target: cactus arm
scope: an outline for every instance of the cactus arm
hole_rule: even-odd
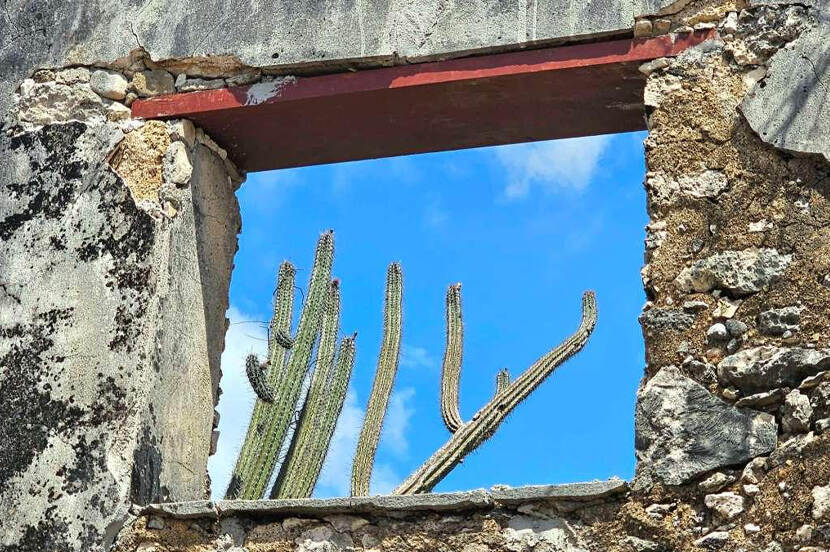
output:
[[[289,450],[281,466],[276,480],[270,494],[270,498],[304,498],[296,495],[298,489],[308,487],[301,479],[304,474],[304,465],[314,440],[319,437],[320,414],[324,407],[326,387],[334,369],[335,351],[339,327],[340,307],[340,296],[339,281],[335,279],[329,285],[322,322],[315,366],[310,385]]]
[[[496,379],[496,389],[494,397],[496,397],[502,393],[509,386],[510,380],[510,376],[509,372],[506,368],[498,372]]]
[[[428,492],[450,472],[468,454],[474,450],[491,436],[510,412],[534,390],[559,366],[583,348],[595,327],[597,314],[595,298],[593,292],[587,292],[583,295],[582,320],[579,329],[561,344],[544,355],[476,413],[472,420],[455,432],[446,443],[400,485],[395,489],[394,494],[411,494]]]
[[[442,366],[441,389],[441,414],[447,429],[453,434],[463,423],[460,415],[459,404],[459,388],[463,346],[463,326],[461,304],[461,283],[450,285],[447,291],[446,300],[446,346]]]
[[[262,497],[275,466],[302,391],[302,386],[318,335],[330,280],[334,249],[334,238],[332,230],[322,233],[318,241],[306,299],[300,318],[290,355],[286,363],[280,385],[275,387],[276,394],[273,413],[265,421],[264,435],[261,448],[252,469],[253,477],[249,480],[243,475],[243,498],[258,499]]]
[[[285,349],[290,349],[293,345],[293,341],[290,336],[287,332],[282,330],[278,330],[273,334],[273,338],[276,343],[280,346]]]
[[[243,482],[252,477],[252,469],[258,452],[261,448],[264,435],[265,420],[269,418],[273,410],[274,406],[258,399],[255,404],[244,442],[235,466],[231,482],[226,492],[226,498],[250,498],[243,495]],[[277,332],[289,332],[291,324],[296,270],[290,262],[285,261],[281,264],[278,274],[274,310],[269,329],[269,337]],[[277,389],[283,376],[284,360],[287,351],[269,338],[269,360],[265,376],[268,388]]]
[[[316,427],[317,435],[311,442],[312,446],[307,449],[306,455],[302,458],[303,476],[297,479],[298,483],[292,489],[291,498],[303,498],[310,497],[318,479],[332,439],[345,399],[352,371],[354,366],[356,334],[341,340],[337,355],[335,368],[327,385],[323,402],[324,406],[320,414],[320,424]]]
[[[274,399],[274,389],[267,385],[265,369],[268,367],[261,364],[255,354],[250,354],[246,359],[246,374],[252,388],[259,399],[267,403],[273,403]]]
[[[351,492],[352,496],[365,496],[369,494],[370,478],[381,430],[398,365],[401,336],[402,302],[402,273],[399,263],[393,263],[388,266],[384,310],[384,322],[382,344],[374,380],[352,467]]]

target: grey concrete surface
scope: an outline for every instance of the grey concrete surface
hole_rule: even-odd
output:
[[[610,480],[568,484],[526,486],[514,488],[503,486],[464,492],[419,494],[413,495],[386,495],[321,499],[289,499],[248,501],[240,500],[180,502],[148,505],[141,510],[145,514],[159,514],[179,519],[208,518],[216,519],[240,515],[255,516],[323,515],[349,513],[409,512],[422,511],[445,512],[484,509],[491,509],[500,505],[516,505],[544,501],[580,502],[602,499],[627,492],[628,484],[619,478]]]
[[[224,163],[205,146],[194,145],[192,185],[176,188],[179,210],[173,218],[155,216],[136,204],[124,180],[110,168],[106,156],[124,136],[118,125],[97,121],[50,124],[12,137],[0,133],[0,151],[6,152],[0,184],[0,418],[0,507],[15,514],[0,518],[0,549],[35,550],[47,543],[69,550],[94,550],[114,536],[130,504],[201,497],[207,493],[206,471],[224,332],[228,284],[239,224],[238,208]]]
[[[600,35],[628,33],[633,25],[633,0],[595,0],[591,2],[557,0],[452,2],[447,0],[280,0],[271,2],[211,0],[197,2],[157,1],[45,0],[34,4],[24,0],[4,1],[0,21],[0,113],[5,112],[13,89],[36,68],[77,64],[107,64],[126,57],[133,48],[143,47],[155,61],[177,58],[201,58],[202,76],[218,76],[224,67],[241,64],[273,68],[280,72],[343,67],[352,63],[377,65],[465,55],[470,52],[521,49],[529,43],[549,43]],[[201,76],[191,63],[189,72]]]

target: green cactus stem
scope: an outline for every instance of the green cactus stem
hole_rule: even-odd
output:
[[[453,434],[463,423],[461,418],[459,406],[459,390],[463,345],[463,326],[461,302],[461,283],[449,286],[446,297],[446,346],[442,365],[441,390],[441,414],[447,429]]]
[[[301,475],[296,478],[293,486],[283,495],[276,496],[272,490],[271,498],[306,498],[311,496],[319,476],[344,403],[350,378],[354,366],[356,333],[351,336],[344,338],[339,345],[335,367],[322,398],[323,407],[320,412],[319,422],[315,427],[315,437],[311,439],[304,455],[300,459]]]
[[[509,372],[506,368],[498,372],[496,379],[496,387],[495,396],[497,396],[503,392],[508,386],[510,382],[510,376]]]
[[[399,263],[393,263],[388,266],[385,296],[383,338],[375,376],[352,467],[351,496],[364,496],[369,495],[370,479],[377,447],[390,396],[398,366],[401,337],[402,313],[402,271]]]
[[[267,366],[261,364],[255,354],[250,354],[246,359],[246,374],[252,388],[259,399],[267,403],[273,403],[274,399],[274,390],[267,384],[265,371]]]
[[[277,344],[278,344],[285,349],[290,349],[293,345],[293,341],[288,333],[281,330],[275,331],[274,337],[273,337]]]
[[[269,327],[268,360],[265,378],[269,389],[276,389],[282,380],[286,349],[278,344],[274,337],[277,333],[290,331],[293,308],[295,280],[295,269],[290,262],[286,261],[281,264],[278,274],[273,315]],[[245,439],[234,469],[229,487],[226,492],[226,498],[252,498],[243,493],[244,481],[252,477],[253,466],[262,447],[268,422],[272,417],[276,406],[261,400],[257,400],[250,420]]]
[[[258,499],[262,497],[275,466],[302,391],[302,386],[320,328],[330,280],[334,246],[333,231],[324,232],[318,241],[306,300],[288,358],[283,364],[286,349],[277,342],[278,331],[288,332],[291,326],[280,326],[280,321],[274,318],[269,332],[269,356],[278,356],[270,361],[269,372],[277,370],[277,379],[272,386],[275,393],[275,400],[258,419],[253,418],[248,430],[259,434],[256,444],[246,449],[247,437],[235,470],[242,480],[239,499]],[[282,351],[275,355],[271,351]],[[278,301],[279,305],[279,285],[278,281]]]
[[[561,344],[544,355],[477,412],[470,421],[460,427],[441,448],[437,451],[400,485],[395,489],[394,494],[411,494],[428,492],[450,472],[467,455],[493,435],[506,416],[535,390],[556,368],[581,350],[587,342],[595,326],[597,315],[594,292],[587,292],[583,295],[582,308],[582,320],[578,330]]]
[[[339,280],[335,279],[330,283],[322,322],[315,366],[307,396],[303,406],[291,444],[270,494],[271,498],[303,498],[297,495],[301,490],[313,485],[313,481],[309,483],[302,480],[305,474],[303,469],[314,440],[320,438],[319,429],[322,424],[321,413],[324,407],[326,388],[334,370],[335,351],[339,327],[340,307],[340,295]]]

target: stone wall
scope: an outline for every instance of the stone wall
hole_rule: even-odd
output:
[[[161,3],[43,2],[33,6],[6,2],[0,28],[0,314],[0,508],[0,550],[80,550],[105,548],[120,532],[118,550],[435,550],[782,551],[818,552],[830,544],[830,268],[830,101],[830,5],[822,0],[638,0],[608,3],[604,20],[575,2],[527,2],[518,12],[499,2],[446,7],[443,2],[369,3],[385,24],[362,27],[363,4],[308,5],[332,16],[330,28],[296,17],[271,34],[280,18],[267,10],[285,3],[251,3],[248,18],[230,18],[216,2],[202,2],[191,12]],[[648,363],[635,410],[637,474],[630,488],[612,483],[614,491],[576,496],[550,489],[512,496],[503,488],[442,502],[442,497],[352,499],[342,503],[202,504],[188,513],[194,503],[130,510],[130,504],[197,499],[209,490],[204,468],[212,445],[229,278],[240,224],[233,192],[243,179],[220,146],[186,121],[132,120],[128,105],[138,97],[263,81],[270,91],[285,72],[331,70],[450,56],[632,31],[638,36],[716,29],[717,37],[675,58],[646,63],[647,189],[650,216],[643,279],[649,301],[641,315]],[[344,27],[361,33],[339,42]],[[591,24],[571,24],[575,13]]]
[[[645,98],[649,130],[646,146],[646,185],[649,213],[643,278],[648,300],[641,318],[646,344],[646,375],[638,395],[636,414],[637,471],[629,514],[643,516],[639,535],[671,549],[776,550],[814,550],[830,542],[825,494],[830,478],[829,435],[830,378],[825,379],[830,362],[830,310],[830,202],[830,150],[827,146],[827,92],[821,81],[826,75],[830,20],[820,3],[694,1],[659,22],[672,28],[710,25],[718,29],[718,37],[672,60],[656,60],[642,68],[649,76]]]
[[[222,150],[187,121],[133,121],[126,100],[127,79],[120,73],[75,67],[63,70],[39,70],[20,85],[0,139],[4,170],[0,176],[0,418],[0,507],[12,514],[0,518],[0,550],[89,550],[111,541],[126,516],[130,504],[198,498],[210,491],[205,468],[213,441],[213,408],[218,399],[221,355],[226,327],[227,291],[240,223],[234,191],[242,180]]]
[[[658,59],[640,68],[649,77],[644,101],[650,133],[646,143],[648,224],[643,279],[648,298],[641,319],[646,346],[646,369],[635,412],[637,473],[629,491],[585,505],[564,508],[552,498],[458,510],[451,513],[375,513],[345,522],[307,513],[291,504],[263,503],[290,519],[244,515],[219,505],[211,523],[166,522],[147,512],[130,527],[120,545],[123,550],[164,550],[174,547],[213,550],[462,550],[480,552],[502,550],[703,551],[816,552],[830,548],[830,311],[830,149],[828,143],[830,60],[830,7],[821,2],[792,3],[767,0],[699,0],[653,3],[651,16],[639,17],[634,30],[640,36],[714,28],[717,37],[673,59]],[[523,542],[508,540],[513,523],[529,529]],[[543,536],[554,525],[562,530],[554,537]]]

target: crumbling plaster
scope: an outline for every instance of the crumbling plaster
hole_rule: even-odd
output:
[[[15,513],[0,520],[0,550],[41,550],[46,545],[58,550],[96,549],[111,541],[128,515],[129,504],[204,496],[209,491],[205,464],[215,442],[213,407],[218,399],[221,355],[226,327],[227,292],[240,222],[234,191],[242,180],[223,150],[187,121],[145,122],[131,119],[128,107],[108,98],[87,68],[37,71],[19,87],[0,144],[4,157],[0,185],[0,407],[0,506]]]

